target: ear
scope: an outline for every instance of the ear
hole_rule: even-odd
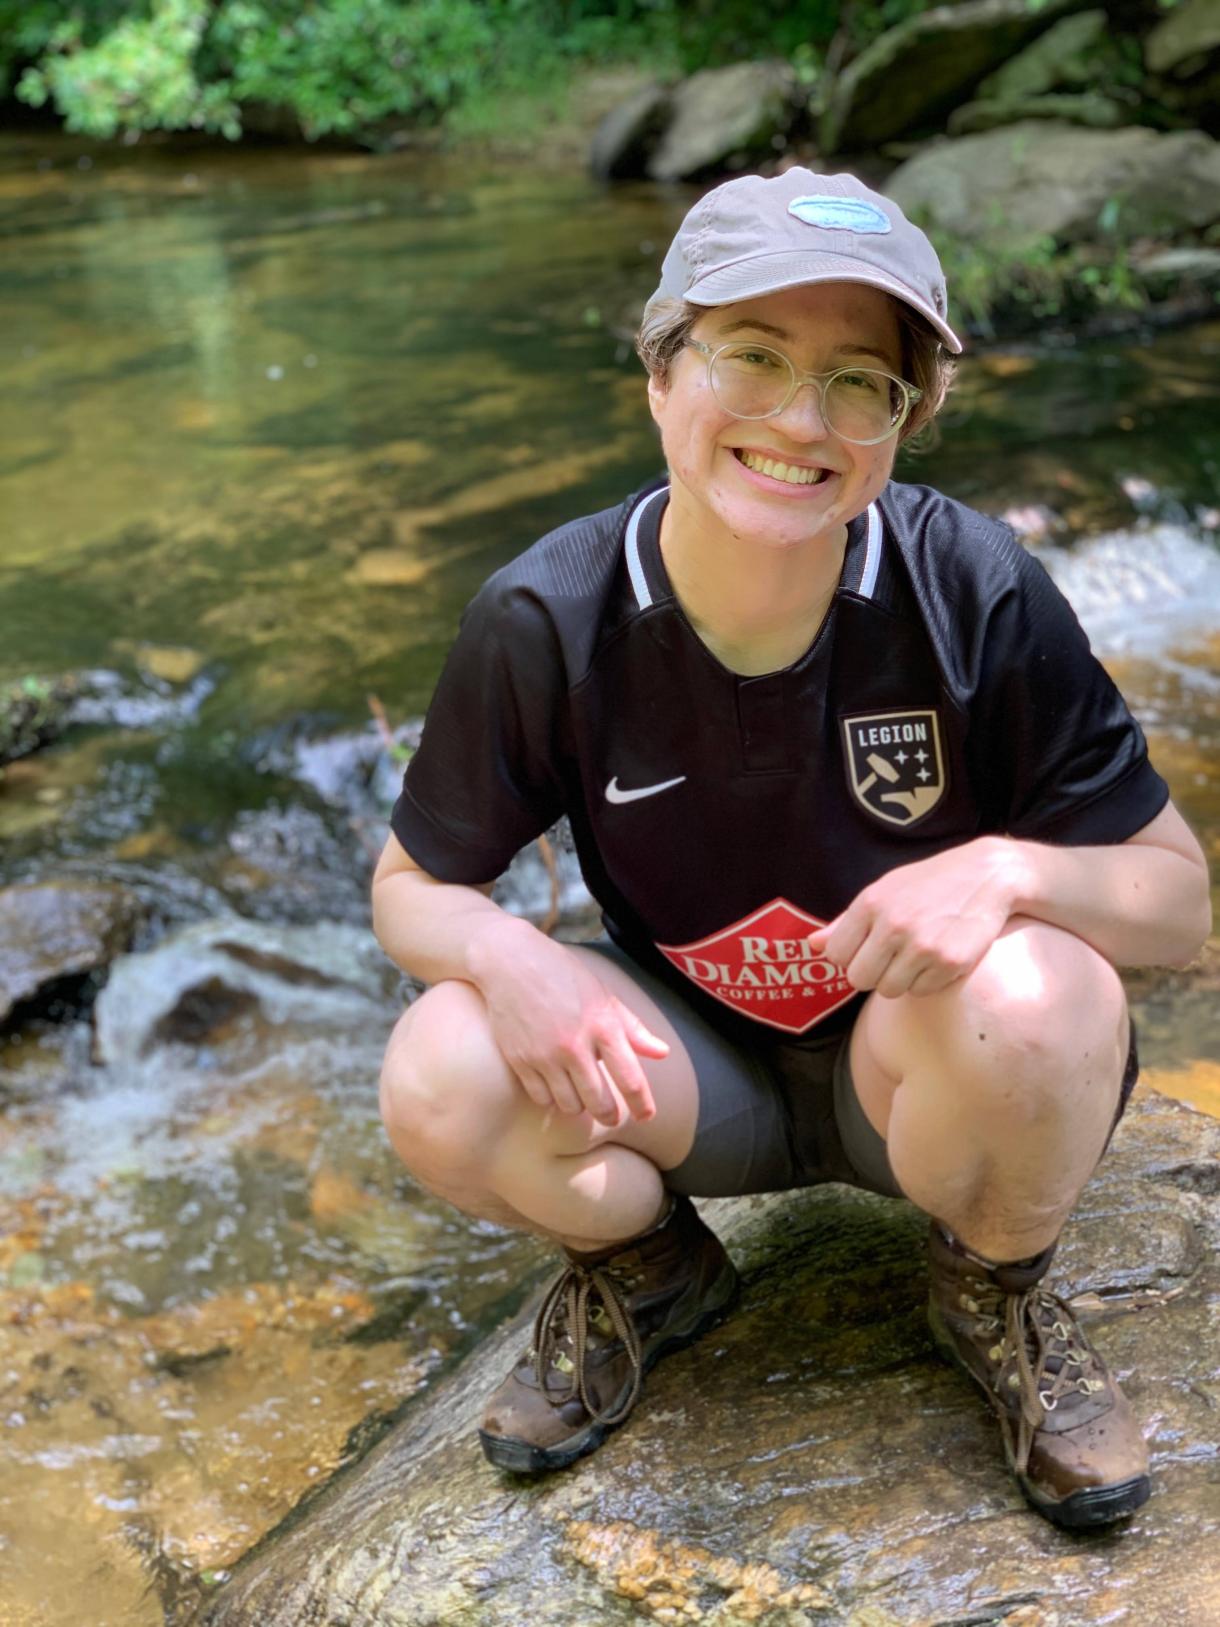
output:
[[[660,428],[662,421],[662,415],[668,396],[668,384],[657,374],[650,374],[647,389],[649,405],[652,417]]]

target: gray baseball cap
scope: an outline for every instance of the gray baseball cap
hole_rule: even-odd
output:
[[[853,282],[882,289],[920,313],[935,329],[951,352],[958,355],[964,346],[947,322],[947,291],[941,264],[926,234],[908,220],[896,204],[849,174],[823,175],[796,166],[775,177],[742,176],[713,188],[688,212],[663,262],[661,282],[645,308],[645,317],[658,299],[679,298],[701,306],[723,306],[796,286],[828,282]]]

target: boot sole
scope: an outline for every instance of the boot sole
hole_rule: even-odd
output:
[[[560,1444],[545,1448],[514,1438],[493,1436],[482,1430],[478,1432],[483,1454],[494,1466],[521,1475],[535,1475],[567,1467],[600,1446],[608,1434],[627,1421],[626,1416],[615,1423],[593,1423]],[[731,1264],[713,1287],[713,1303],[704,1310],[689,1330],[668,1335],[646,1351],[642,1361],[642,1375],[646,1376],[661,1358],[692,1345],[725,1318],[737,1297],[740,1285],[737,1271]]]
[[[1002,1437],[1005,1456],[1009,1467],[1027,1501],[1044,1518],[1064,1528],[1076,1530],[1102,1526],[1127,1517],[1149,1500],[1152,1480],[1145,1474],[1108,1485],[1082,1489],[1062,1499],[1049,1498],[1037,1490],[1030,1478],[1017,1470],[1006,1430]],[[981,1390],[998,1417],[1004,1416],[990,1391],[959,1355],[950,1337],[930,1308],[928,1319],[936,1348],[943,1357],[967,1376],[975,1387]]]

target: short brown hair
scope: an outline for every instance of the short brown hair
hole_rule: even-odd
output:
[[[903,376],[923,393],[900,432],[899,441],[902,445],[928,429],[947,396],[955,374],[955,361],[929,323],[902,301],[894,300],[900,330]],[[675,298],[664,298],[654,301],[646,313],[635,339],[636,351],[651,376],[665,385],[668,381],[670,367],[684,345],[698,319],[708,308]]]

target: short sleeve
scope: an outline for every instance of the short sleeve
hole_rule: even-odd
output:
[[[1124,842],[1151,821],[1168,800],[1168,788],[1149,762],[1144,735],[1112,680],[1095,657],[1073,610],[1040,563],[1021,548],[1014,578],[993,604],[981,638],[982,672],[970,723],[974,775],[1001,828],[1011,835],[1072,846]]]
[[[494,577],[468,607],[427,711],[421,741],[404,774],[403,787],[390,815],[391,828],[412,859],[440,880],[477,885],[497,878],[521,848],[552,825],[562,811],[561,778],[556,760],[566,686],[554,628],[543,606],[526,589],[501,587]]]

